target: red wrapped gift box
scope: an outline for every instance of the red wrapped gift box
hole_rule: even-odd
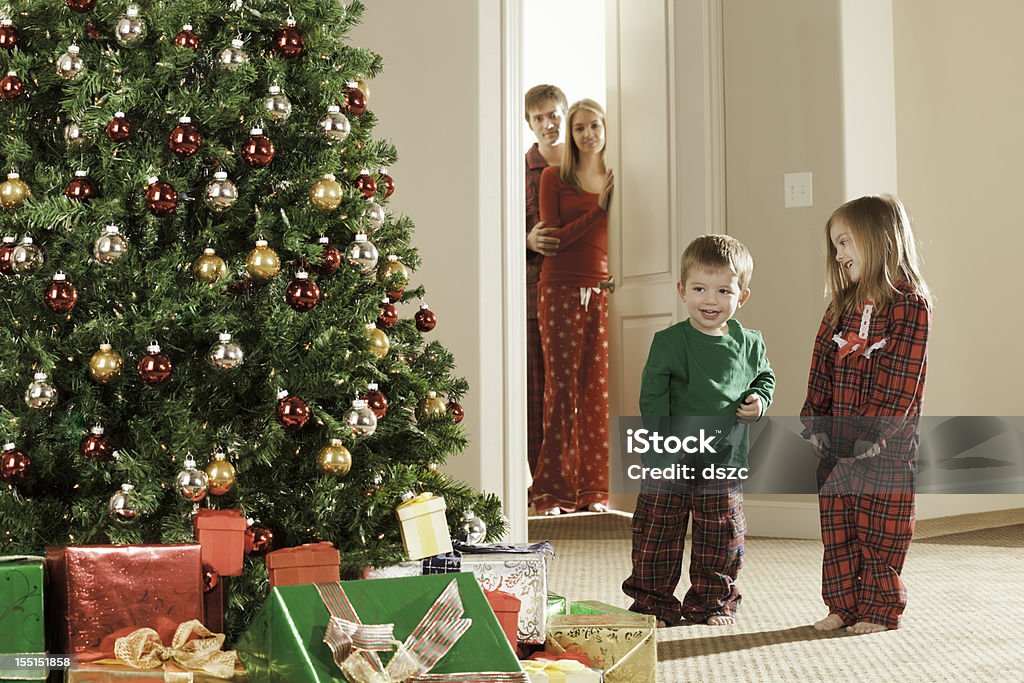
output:
[[[340,553],[329,541],[272,551],[266,555],[266,564],[269,574],[271,587],[317,583],[330,583],[340,581]]]
[[[512,647],[514,651],[517,644],[518,624],[521,600],[512,594],[498,590],[484,590],[484,594]]]
[[[143,627],[156,629],[164,643],[170,643],[178,625],[185,621],[203,618],[203,594],[200,545],[194,544],[176,545],[90,546],[47,547],[46,566],[48,580],[46,625],[50,632],[50,651],[76,655],[81,662],[112,657],[116,639]]]
[[[202,548],[202,562],[212,567],[222,576],[238,576],[242,575],[247,523],[239,510],[213,510],[204,508],[198,510],[193,519],[197,540]]]

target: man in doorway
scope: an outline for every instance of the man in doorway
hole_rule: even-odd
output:
[[[561,129],[568,104],[564,94],[557,86],[542,84],[530,88],[525,95],[525,116],[537,140],[526,153],[526,276],[527,298],[527,388],[528,458],[531,474],[534,472],[543,437],[544,368],[537,312],[538,283],[544,256],[555,255],[559,246],[559,239],[548,236],[555,228],[546,228],[539,220],[540,176],[548,165],[560,165],[562,152]]]

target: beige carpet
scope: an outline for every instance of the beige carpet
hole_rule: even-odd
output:
[[[1024,682],[1024,509],[921,521],[903,573],[910,597],[901,630],[862,636],[820,634],[808,626],[826,614],[820,598],[820,541],[748,538],[746,565],[739,579],[744,598],[736,627],[686,625],[658,631],[658,680],[662,683],[693,681],[868,681],[992,683]],[[617,513],[568,515],[558,518],[531,518],[530,540],[551,539],[557,553],[549,574],[549,590],[575,600],[594,599],[628,608],[629,600],[619,588],[630,569],[629,516]]]

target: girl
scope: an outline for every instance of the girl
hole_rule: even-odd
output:
[[[557,228],[548,235],[559,240],[557,253],[544,259],[539,280],[538,315],[545,374],[543,438],[534,475],[532,498],[537,511],[553,514],[587,508],[593,511],[607,511],[608,491],[607,295],[599,285],[608,278],[607,257],[607,211],[613,187],[613,175],[605,166],[605,114],[595,101],[584,99],[573,104],[567,113],[568,133],[560,167],[548,167],[543,171],[540,184],[540,219],[546,226]]]
[[[919,440],[917,427],[924,392],[931,313],[930,295],[920,272],[918,255],[907,212],[899,200],[889,196],[867,196],[845,203],[832,214],[826,225],[827,250],[826,279],[831,298],[815,342],[805,402],[801,412],[805,433],[821,457],[818,468],[819,504],[823,545],[822,595],[830,613],[814,627],[825,632],[843,628],[858,635],[898,628],[907,597],[900,576],[914,530],[915,506],[913,486]]]

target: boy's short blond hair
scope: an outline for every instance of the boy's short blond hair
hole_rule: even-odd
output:
[[[702,269],[708,271],[728,270],[737,277],[740,290],[746,290],[752,277],[753,259],[748,249],[738,240],[727,235],[714,234],[699,236],[688,245],[681,256],[679,281],[685,285],[687,276],[693,269]]]

